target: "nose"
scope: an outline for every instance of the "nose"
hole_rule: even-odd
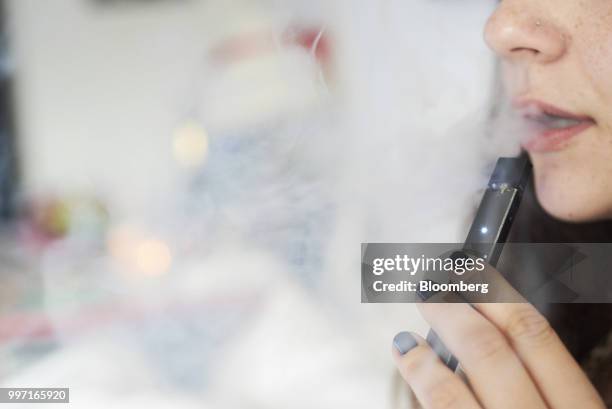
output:
[[[550,20],[546,19],[547,13],[531,11],[528,6],[533,5],[530,1],[506,0],[499,5],[486,24],[484,36],[488,46],[504,60],[538,63],[549,63],[559,60],[567,52],[568,36]]]

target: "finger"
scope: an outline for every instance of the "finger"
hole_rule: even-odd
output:
[[[465,291],[460,293],[462,300],[471,303],[485,302],[516,303],[526,302],[524,298],[506,279],[503,275],[490,265],[486,263],[485,269],[481,271],[477,270],[458,276],[453,274],[449,277],[452,282],[462,282],[475,284],[486,285],[487,292],[473,292]]]
[[[585,374],[571,355],[544,317],[516,291],[498,271],[491,266],[487,266],[485,277],[489,282],[494,283],[495,287],[504,300],[517,300],[513,303],[504,304],[494,303],[473,303],[474,307],[503,333],[523,363],[544,399],[550,407],[563,409],[576,407],[597,408],[605,407],[599,395]]]
[[[529,374],[501,331],[468,304],[435,304],[425,303],[417,305],[424,317],[441,338],[452,353],[457,357],[477,397],[484,407],[491,409],[499,409],[523,407],[533,409],[546,408],[544,401]]]
[[[567,408],[604,408],[604,404],[585,374],[562,343],[545,318],[531,304],[525,303],[515,304],[475,304],[475,308],[503,332],[534,380],[543,397],[550,407],[562,409]]]
[[[475,397],[463,381],[442,363],[434,352],[420,336],[406,332],[400,332],[394,339],[393,355],[397,366],[403,378],[410,386],[424,409],[445,409],[449,408],[470,409],[476,409],[481,408]]]

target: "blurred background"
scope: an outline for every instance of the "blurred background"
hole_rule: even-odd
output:
[[[332,0],[2,0],[0,52],[0,385],[20,387],[70,387],[71,407],[355,408],[390,407],[401,402],[404,394],[394,380],[389,344],[397,330],[427,331],[412,305],[360,305],[360,242],[460,242],[493,159],[518,148],[495,138],[488,126],[495,89],[494,60],[481,39],[482,28],[494,4],[477,0]]]

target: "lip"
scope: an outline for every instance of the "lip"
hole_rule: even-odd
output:
[[[541,153],[559,151],[565,149],[573,139],[596,124],[593,118],[587,115],[576,114],[538,100],[528,99],[514,101],[513,105],[518,111],[527,123],[535,124],[537,116],[542,114],[546,114],[562,118],[579,121],[578,124],[562,128],[548,128],[541,124],[536,125],[522,144],[523,148],[530,152],[537,152]]]

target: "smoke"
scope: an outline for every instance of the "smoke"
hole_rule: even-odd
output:
[[[471,216],[497,156],[518,154],[518,142],[505,114],[493,117],[494,62],[479,37],[489,8],[480,2],[384,1],[293,2],[208,2],[201,17],[210,31],[200,69],[177,121],[173,150],[178,170],[173,187],[143,208],[136,219],[112,220],[103,241],[85,244],[74,235],[48,249],[42,263],[46,286],[46,307],[65,352],[87,342],[106,355],[122,342],[141,368],[143,389],[180,390],[215,405],[296,406],[296,396],[317,374],[355,397],[354,407],[385,402],[388,368],[388,345],[396,330],[426,328],[411,306],[359,305],[361,242],[462,242]],[[66,357],[67,366],[80,367],[96,361],[96,357]],[[321,402],[305,402],[312,407],[340,399],[331,392],[320,395]],[[353,393],[374,389],[374,398]],[[75,375],[67,369],[61,373],[69,380]],[[499,125],[508,131],[493,132]]]

